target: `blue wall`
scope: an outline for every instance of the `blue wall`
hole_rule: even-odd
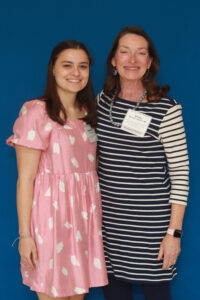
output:
[[[13,123],[23,102],[28,99],[39,96],[43,91],[46,75],[46,69],[51,49],[56,43],[65,39],[78,39],[87,44],[95,60],[95,64],[92,70],[95,92],[100,91],[104,77],[104,66],[107,53],[117,32],[126,25],[137,25],[143,27],[152,38],[161,58],[161,67],[158,78],[161,84],[168,83],[171,87],[170,95],[181,102],[183,106],[183,112],[188,140],[191,165],[191,189],[189,203],[184,222],[184,233],[182,243],[182,252],[178,261],[178,277],[172,282],[172,292],[175,300],[200,300],[199,277],[200,264],[199,259],[200,250],[199,217],[200,205],[198,192],[200,161],[198,156],[199,152],[199,130],[200,106],[199,101],[200,43],[199,34],[200,28],[199,15],[200,5],[198,0],[185,1],[173,0],[164,1],[152,0],[135,1],[131,0],[78,0],[74,1],[64,0],[37,0],[33,1],[19,0],[0,0],[0,29],[1,33],[0,60],[1,106],[0,114],[1,154],[1,203],[0,218],[1,222],[0,231],[1,244],[0,253],[1,264],[0,271],[0,298],[8,300],[15,299],[36,299],[34,293],[29,292],[29,289],[21,284],[21,278],[19,270],[19,257],[17,251],[17,245],[11,249],[11,243],[18,234],[15,198],[16,166],[14,150],[5,145],[5,140],[11,133]],[[101,289],[93,289],[86,299],[97,300],[103,300]],[[143,300],[139,289],[137,287],[134,300]]]

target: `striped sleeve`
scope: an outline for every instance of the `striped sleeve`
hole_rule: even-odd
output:
[[[103,95],[103,91],[101,91],[98,95],[97,93],[96,100],[96,101],[98,105],[101,99],[102,93]]]
[[[159,131],[159,135],[160,139],[163,144],[168,164],[168,170],[170,178],[171,184],[171,191],[170,198],[169,202],[178,204],[187,205],[187,201],[189,188],[189,164],[188,155],[185,132],[182,115],[182,108],[179,103],[168,110],[161,123]]]

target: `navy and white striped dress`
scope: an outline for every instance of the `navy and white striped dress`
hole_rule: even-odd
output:
[[[162,261],[157,261],[160,245],[168,228],[171,210],[171,203],[186,205],[188,192],[188,179],[189,165],[181,105],[173,99],[163,98],[155,102],[141,103],[137,110],[152,117],[149,127],[144,137],[138,137],[112,125],[109,117],[110,103],[111,99],[102,92],[98,96],[98,121],[97,130],[98,138],[99,164],[98,171],[102,197],[103,213],[103,233],[106,261],[108,273],[119,279],[131,282],[148,283],[170,281],[176,274],[176,269],[174,265],[168,270],[162,270]],[[123,99],[117,98],[112,111],[113,121],[121,123],[128,109],[135,107],[136,103]]]

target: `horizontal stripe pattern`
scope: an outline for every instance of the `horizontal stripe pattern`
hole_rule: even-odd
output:
[[[152,117],[152,120],[144,137],[138,137],[122,130],[111,123],[109,118],[110,98],[102,92],[98,97],[98,123],[97,127],[99,160],[98,171],[102,197],[103,215],[103,234],[107,271],[114,274],[117,278],[133,282],[159,282],[171,280],[177,273],[174,265],[167,271],[162,271],[162,261],[158,262],[157,257],[161,241],[165,235],[169,224],[171,209],[171,202],[186,205],[188,190],[188,177],[189,167],[185,133],[183,123],[181,106],[173,99],[164,98],[156,102],[140,104],[139,111]],[[121,123],[128,109],[133,108],[136,104],[130,101],[118,98],[114,104],[112,116],[114,121]]]

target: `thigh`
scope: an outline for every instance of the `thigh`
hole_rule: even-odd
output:
[[[104,296],[106,300],[120,300],[124,299],[129,300],[133,300],[132,293],[132,284],[127,282],[116,279],[113,277],[109,277],[109,284],[106,286],[102,287]]]
[[[172,300],[170,290],[170,283],[168,282],[164,282],[166,283],[147,284],[142,284],[142,290],[145,297],[145,300]]]
[[[47,295],[43,293],[37,293],[39,300],[56,300],[54,299],[59,300],[83,300],[85,295],[85,294],[80,295],[76,295],[67,297],[55,297],[57,298],[50,297]]]
[[[80,295],[71,296],[70,295],[69,300],[83,300],[85,295],[86,294],[82,294]]]
[[[59,300],[70,300],[70,297],[55,297],[57,298],[51,297],[43,293],[41,293],[37,292],[37,297],[38,295],[39,300],[56,300],[54,299]],[[80,300],[82,300],[81,298]]]

